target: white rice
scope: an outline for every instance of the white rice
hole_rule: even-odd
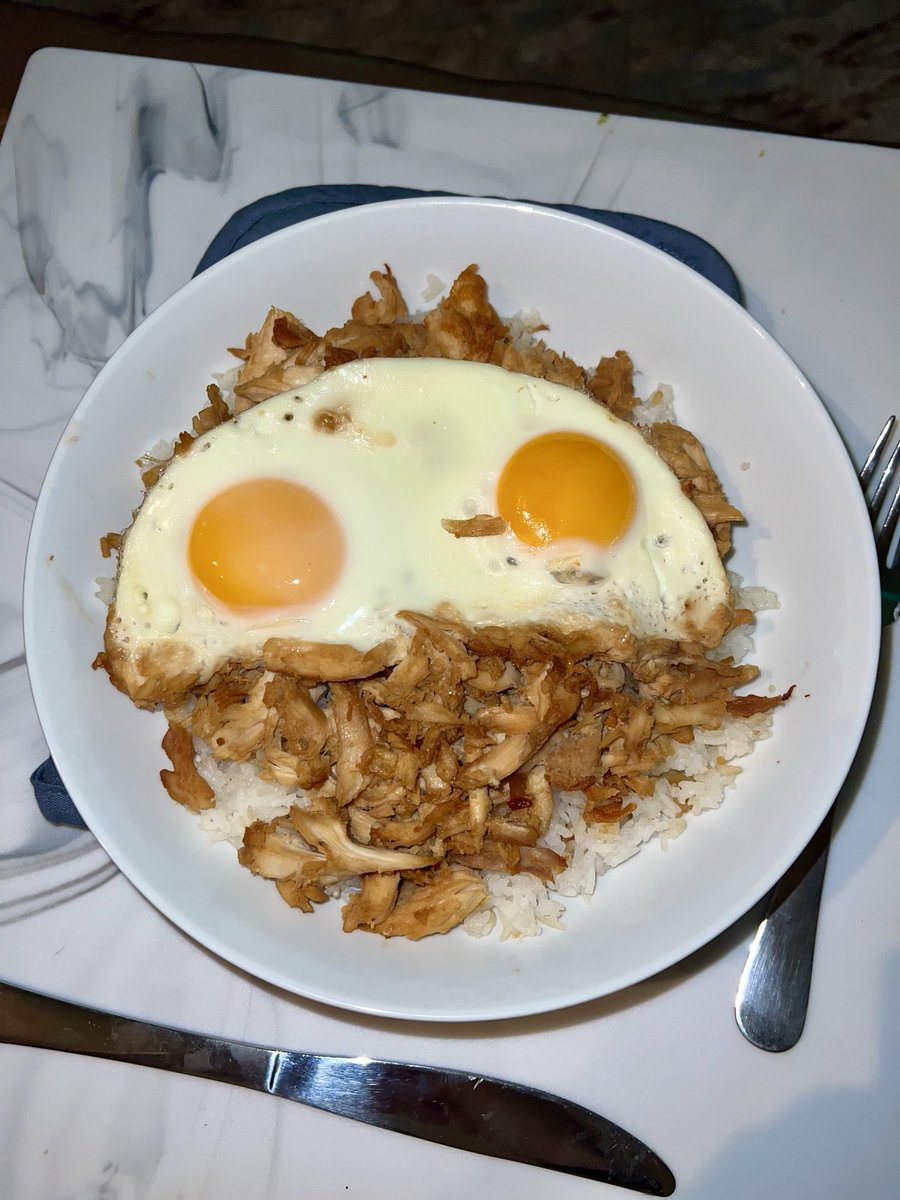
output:
[[[443,293],[447,286],[444,280],[431,272],[426,275],[426,286],[421,294],[421,298],[425,303],[429,303],[434,300]]]
[[[639,426],[649,426],[660,421],[675,422],[674,393],[672,387],[667,384],[660,384],[646,399],[639,402],[632,410],[632,415],[634,423]]]
[[[509,335],[510,341],[514,348],[524,351],[528,350],[534,343],[535,336],[542,330],[543,322],[540,313],[534,309],[518,311],[509,321]]]
[[[97,590],[94,595],[107,607],[111,605],[115,599],[116,585],[116,581],[115,577],[96,577]]]
[[[216,794],[215,806],[198,814],[198,824],[211,842],[229,841],[236,849],[241,846],[245,828],[256,821],[269,821],[288,813],[293,803],[303,807],[307,801],[302,795],[288,788],[261,779],[254,763],[216,762],[208,746],[201,743],[195,760],[200,773]]]
[[[485,873],[490,893],[489,907],[470,916],[462,926],[471,936],[482,937],[498,929],[501,939],[540,935],[544,926],[562,930],[564,906],[556,897],[591,897],[601,877],[633,856],[655,837],[663,850],[686,830],[689,821],[701,813],[718,807],[741,771],[734,761],[752,752],[755,741],[770,735],[771,713],[744,719],[727,718],[719,730],[697,730],[693,744],[677,747],[675,754],[657,771],[682,771],[689,777],[675,785],[660,776],[652,797],[634,799],[637,808],[624,823],[588,827],[582,818],[585,799],[581,793],[562,793],[557,796],[556,813],[543,844],[568,858],[568,865],[547,888],[532,876]],[[677,802],[690,805],[689,816]]]

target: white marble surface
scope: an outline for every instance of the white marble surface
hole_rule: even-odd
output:
[[[33,805],[27,776],[46,752],[28,692],[20,629],[20,585],[30,510],[61,427],[100,365],[143,316],[188,278],[209,241],[231,211],[259,196],[297,184],[369,182],[587,204],[663,218],[705,236],[729,259],[744,284],[749,309],[784,346],[818,388],[857,462],[897,399],[900,370],[900,154],[872,148],[476,101],[214,68],[45,49],[30,62],[0,148],[0,800],[0,973],[9,980],[132,1014],[263,1042],[472,1068],[554,1090],[616,1119],[656,1147],[677,1174],[679,1195],[704,1200],[751,1197],[896,1197],[900,1172],[900,1044],[894,1001],[900,981],[900,738],[900,678],[895,629],[887,634],[871,730],[845,793],[826,884],[811,1006],[804,1038],[787,1056],[768,1056],[743,1041],[732,1020],[732,997],[758,913],[749,915],[691,960],[626,993],[550,1017],[454,1028],[401,1024],[332,1012],[260,985],[209,955],[165,921],[117,874],[91,836],[47,827]],[[522,1200],[614,1195],[602,1185],[443,1149],[235,1089],[127,1066],[0,1046],[0,1194],[13,1200],[371,1198],[517,1195]],[[809,550],[828,553],[827,532]]]

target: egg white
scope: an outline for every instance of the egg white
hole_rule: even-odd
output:
[[[269,636],[351,645],[363,651],[403,631],[395,614],[403,608],[431,612],[448,603],[471,625],[551,622],[572,628],[610,620],[640,635],[689,638],[730,595],[726,576],[705,519],[682,493],[678,480],[636,429],[577,391],[485,364],[431,359],[369,359],[334,368],[296,390],[271,398],[198,439],[187,454],[173,460],[147,495],[123,543],[109,638],[126,657],[165,644],[186,647],[204,679],[229,659],[253,660]],[[261,615],[240,614],[217,603],[193,578],[186,553],[193,523],[200,509],[220,490],[263,476],[301,482],[329,504],[344,532],[347,559],[332,592],[310,606]],[[637,488],[637,506],[630,529],[607,551],[586,542],[529,548],[510,532],[486,538],[455,538],[442,527],[441,520],[497,512],[496,488],[499,475],[514,450],[534,437],[557,429],[589,434],[612,447],[627,464]],[[335,432],[323,432],[317,419],[323,408],[349,415],[349,423]]]

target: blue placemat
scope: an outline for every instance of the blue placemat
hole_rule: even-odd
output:
[[[321,185],[295,188],[262,198],[237,211],[226,223],[213,240],[198,264],[195,275],[234,252],[267,235],[293,224],[342,209],[375,202],[415,197],[451,195],[444,192],[425,192],[407,188],[356,185]],[[738,302],[743,302],[739,281],[728,263],[708,242],[676,226],[643,216],[562,204],[545,206],[599,222],[636,237],[669,254],[704,276]],[[36,800],[44,817],[53,824],[88,828],[69,796],[52,760],[48,759],[30,776]]]
[[[235,251],[267,235],[302,221],[344,209],[375,202],[427,196],[448,196],[452,193],[419,191],[409,188],[355,184],[351,185],[322,185],[294,188],[262,198],[237,211],[215,237],[197,267],[197,274]],[[602,223],[639,239],[669,254],[706,277],[738,302],[742,302],[741,286],[732,268],[717,250],[698,236],[671,224],[639,215],[592,209],[576,205],[559,204],[544,206]]]

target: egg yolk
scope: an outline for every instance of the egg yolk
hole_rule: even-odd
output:
[[[629,527],[636,507],[636,489],[631,473],[621,458],[610,446],[582,433],[558,431],[536,437],[519,448],[508,460],[499,479],[497,497],[499,512],[519,539],[528,545],[540,546],[565,538],[585,539],[604,547],[612,545]]]
[[[188,552],[190,565],[195,577],[218,601],[237,609],[277,609],[302,605],[323,597],[333,586],[340,574],[344,556],[344,534],[333,512],[320,497],[302,485],[280,479],[260,478],[234,485],[216,494],[197,515],[190,535]]]

